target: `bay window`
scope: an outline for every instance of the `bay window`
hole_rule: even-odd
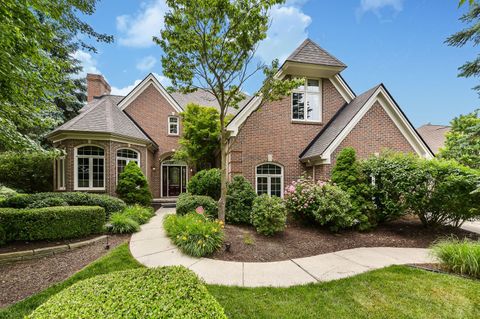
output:
[[[87,146],[79,147],[76,149],[75,170],[75,189],[101,190],[105,190],[105,159],[104,150],[97,146],[92,146]]]

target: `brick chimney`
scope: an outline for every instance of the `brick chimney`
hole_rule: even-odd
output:
[[[92,74],[88,73],[86,78],[87,80],[87,101],[90,102],[96,97],[100,97],[101,96],[110,94],[111,90],[111,89],[110,85],[106,82],[103,76],[98,74]]]

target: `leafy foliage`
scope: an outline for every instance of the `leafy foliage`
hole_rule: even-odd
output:
[[[180,215],[185,215],[192,212],[196,211],[197,207],[202,207],[204,210],[206,215],[213,218],[217,216],[218,212],[218,207],[217,202],[210,197],[206,196],[194,195],[188,193],[184,193],[179,196],[176,205],[176,213]]]
[[[213,169],[203,170],[199,171],[192,177],[188,183],[187,188],[191,194],[196,195],[208,196],[217,201],[220,197],[221,175],[220,169],[214,168]]]
[[[182,135],[179,141],[180,145],[180,149],[175,152],[174,158],[185,161],[198,169],[206,168],[212,164],[212,156],[219,147],[220,128],[219,113],[214,107],[204,107],[191,103],[186,106],[185,112],[180,113],[182,120]]]
[[[137,318],[226,318],[223,309],[211,295],[195,274],[191,271],[181,266],[174,267],[148,268],[114,272],[106,275],[101,275],[81,281],[75,284],[53,296],[46,302],[36,309],[28,318],[32,319],[55,318],[120,318],[124,317]]]
[[[456,239],[449,239],[447,240],[443,240],[433,245],[432,248],[433,255],[438,258],[442,265],[451,271],[463,275],[467,275],[476,278],[480,278],[480,243],[472,241],[466,240],[461,241]]]
[[[461,115],[451,121],[451,130],[446,135],[445,147],[441,149],[440,156],[447,159],[454,159],[462,164],[473,168],[480,169],[480,109],[466,115]]]
[[[35,201],[29,204],[26,208],[41,208],[46,207],[65,206],[69,206],[67,202],[62,198],[58,197],[49,197],[47,198]]]
[[[138,205],[134,205],[132,206],[127,206],[122,212],[122,214],[126,215],[140,224],[144,224],[150,220],[155,214],[153,208],[151,207],[145,207]]]
[[[0,184],[29,193],[52,191],[53,187],[53,167],[54,159],[61,154],[56,151],[33,151],[31,152],[8,152],[0,154]]]
[[[286,228],[287,211],[281,198],[274,196],[270,196],[267,194],[263,194],[263,195],[256,197],[253,202],[253,206],[251,214],[251,222],[258,233],[269,236],[282,231]]]
[[[176,245],[186,254],[196,257],[202,257],[213,253],[222,246],[224,236],[223,229],[223,222],[216,220],[212,221],[203,215],[195,212],[193,212],[186,215],[168,215],[164,221],[164,227],[168,235],[175,245]]]
[[[368,178],[362,170],[360,164],[357,160],[355,151],[352,147],[347,147],[342,150],[337,157],[335,166],[332,171],[331,181],[349,194],[354,212],[351,213],[358,216],[361,221],[359,227],[362,231],[372,227],[375,221],[372,215],[372,212],[374,208],[371,199],[371,192]]]
[[[126,233],[132,233],[136,232],[140,230],[140,226],[138,222],[131,217],[121,212],[118,212],[111,215],[110,220],[111,227],[110,230],[113,233],[123,234]]]
[[[237,224],[237,223],[244,224],[249,224],[251,221],[251,213],[254,199],[257,197],[256,193],[252,185],[241,175],[233,176],[233,180],[227,185],[226,222]]]
[[[6,235],[6,241],[23,240],[50,240],[74,238],[102,232],[105,221],[105,211],[102,207],[88,206],[69,206],[65,207],[52,207],[33,209],[26,209],[4,208],[0,208],[0,224],[4,228]]]
[[[152,195],[149,189],[148,182],[146,178],[137,163],[130,161],[126,166],[121,174],[120,174],[117,186],[116,192],[122,200],[123,200],[128,204],[139,204],[145,206],[151,205]]]
[[[92,46],[83,41],[89,38],[103,42],[111,42],[113,37],[95,32],[92,27],[79,18],[83,15],[90,15],[95,11],[96,0],[47,0],[27,1],[3,0],[0,9],[0,45],[2,49],[0,53],[0,127],[0,150],[37,149],[39,144],[28,135],[34,131],[35,136],[57,124],[58,109],[55,104],[55,99],[69,99],[75,87],[71,69],[75,67],[70,53],[80,48],[95,50]]]

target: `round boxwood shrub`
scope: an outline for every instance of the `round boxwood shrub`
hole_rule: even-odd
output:
[[[215,168],[214,169],[204,170],[197,172],[190,180],[187,186],[188,192],[194,195],[208,196],[218,201],[220,197],[221,189],[221,173],[219,169]]]
[[[152,199],[152,195],[149,189],[148,182],[146,178],[141,169],[135,162],[131,161],[132,162],[128,163],[123,172],[120,174],[117,186],[116,192],[120,198],[124,200],[128,204],[139,204],[145,206],[150,206]]]
[[[251,215],[251,224],[255,227],[257,232],[266,235],[272,235],[278,232],[283,232],[286,226],[287,212],[282,199],[278,197],[264,194],[255,198]]]
[[[184,193],[179,196],[176,205],[176,213],[180,215],[185,215],[189,213],[194,212],[199,207],[203,207],[205,213],[208,217],[215,218],[218,216],[218,206],[217,202],[210,197],[206,196],[192,195],[188,193]]]
[[[101,275],[81,281],[61,291],[39,307],[27,318],[33,319],[54,318],[81,318],[85,319],[108,318],[226,318],[223,309],[193,272],[181,266],[148,269],[148,268],[114,272],[106,275]]]
[[[241,175],[236,175],[227,187],[226,216],[226,221],[230,223],[242,223],[246,224],[250,223],[251,216],[251,212],[254,200],[257,196],[251,184]]]

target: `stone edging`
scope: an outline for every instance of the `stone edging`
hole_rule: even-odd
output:
[[[15,252],[5,253],[0,254],[0,264],[8,263],[15,261],[33,259],[56,254],[89,245],[98,242],[107,238],[107,235],[103,235],[89,240],[78,242],[62,245],[40,248],[29,250]]]

